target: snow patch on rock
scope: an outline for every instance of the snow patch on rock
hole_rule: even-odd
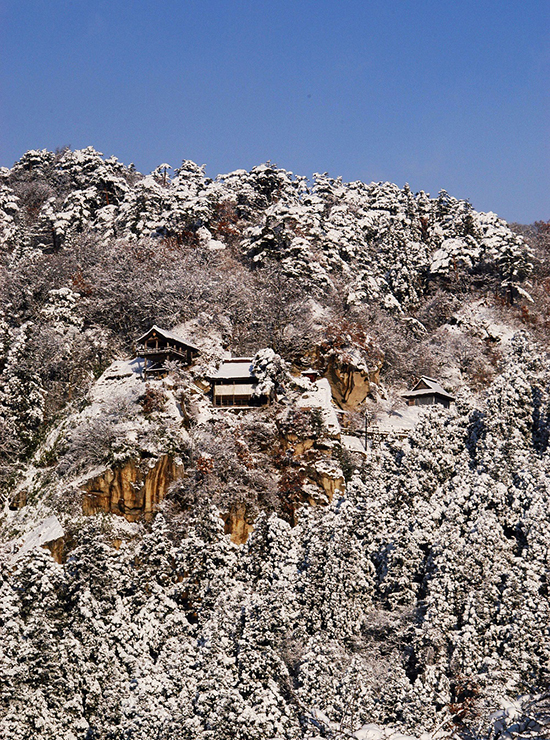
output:
[[[326,429],[334,436],[339,436],[341,430],[337,414],[332,401],[332,392],[329,382],[326,378],[322,378],[311,384],[311,389],[306,391],[297,401],[298,408],[311,408],[320,409]]]
[[[56,515],[52,515],[45,519],[33,529],[25,535],[8,543],[7,549],[13,553],[12,559],[17,560],[31,550],[63,537],[65,533]]]

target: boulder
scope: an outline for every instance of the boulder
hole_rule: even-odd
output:
[[[354,409],[366,399],[370,391],[371,384],[374,374],[364,369],[359,369],[350,364],[339,361],[339,358],[333,356],[330,359],[326,372],[326,376],[331,386],[333,397],[338,405],[344,409]]]

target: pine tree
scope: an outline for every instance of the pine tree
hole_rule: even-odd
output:
[[[6,359],[3,372],[0,378],[0,415],[3,419],[5,424],[12,425],[18,438],[25,447],[31,448],[35,442],[44,418],[44,392],[38,374],[33,371],[30,341],[33,328],[32,324],[27,323],[23,325],[13,337]]]

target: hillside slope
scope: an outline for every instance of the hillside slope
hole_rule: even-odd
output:
[[[497,218],[441,192],[436,199],[387,183],[344,183],[319,174],[311,184],[269,164],[209,180],[188,160],[170,180],[167,164],[146,177],[90,149],[30,152],[0,176],[0,495],[0,735],[11,740],[61,738],[331,738],[496,737],[499,732],[542,738],[548,729],[550,489],[550,364],[548,354],[548,277],[543,225],[522,237]],[[259,408],[215,409],[208,396],[209,379],[227,355],[248,355],[273,404]],[[144,380],[132,343],[155,323],[197,345],[200,355],[189,368],[170,364],[165,378]],[[400,395],[420,373],[434,376],[457,398],[452,407],[407,408]],[[365,416],[372,428],[389,432],[379,444],[364,445]],[[300,375],[313,365],[319,381]]]

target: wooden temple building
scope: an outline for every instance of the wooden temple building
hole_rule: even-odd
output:
[[[147,332],[136,340],[136,356],[144,361],[143,372],[144,377],[162,377],[167,373],[166,362],[174,361],[184,366],[190,365],[199,353],[199,349],[175,334],[154,325]]]
[[[420,380],[416,384],[412,390],[401,395],[407,400],[409,406],[417,406],[439,404],[449,409],[451,403],[455,400],[453,396],[446,392],[439,383],[438,381],[427,376],[421,376]]]
[[[267,405],[271,399],[264,395],[257,395],[256,390],[259,380],[254,376],[252,358],[232,358],[222,362],[217,372],[210,377],[212,400],[213,405],[219,407],[246,407]]]

